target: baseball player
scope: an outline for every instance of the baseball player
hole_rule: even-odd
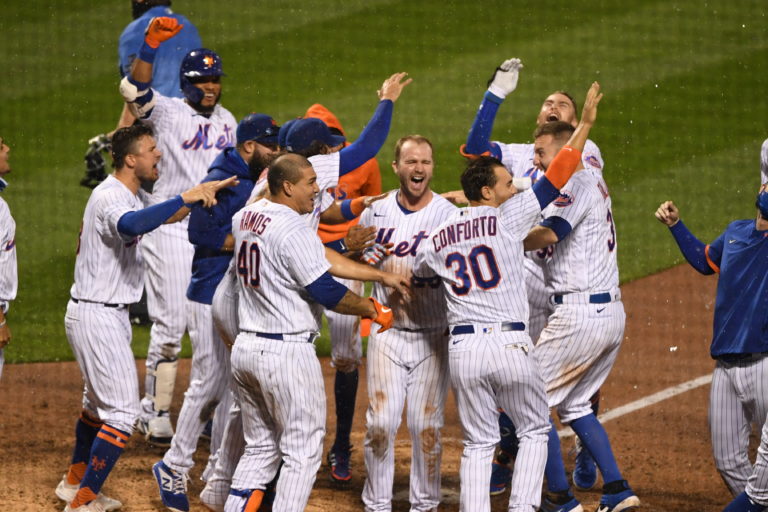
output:
[[[185,100],[166,97],[150,88],[155,57],[162,44],[180,31],[181,27],[174,18],[160,17],[154,19],[147,30],[145,41],[129,76],[123,79],[120,88],[124,98],[142,121],[156,130],[160,148],[166,156],[161,163],[161,174],[148,198],[148,204],[156,204],[202,181],[210,164],[226,148],[234,144],[236,122],[231,113],[218,104],[221,88],[222,65],[218,54],[206,49],[196,49],[185,56],[179,73]],[[163,226],[144,238],[142,249],[147,270],[146,287],[149,313],[153,322],[146,364],[147,370],[139,431],[146,434],[149,441],[159,446],[170,446],[173,430],[168,413],[172,398],[181,339],[185,331],[198,321],[192,317],[202,310],[188,305],[186,289],[189,284],[194,250],[187,237],[187,221],[169,226]],[[198,335],[192,328],[190,336]]]
[[[489,81],[489,86],[474,120],[465,145],[460,149],[463,155],[472,158],[482,154],[488,154],[502,161],[514,178],[518,187],[528,188],[539,179],[543,172],[534,165],[534,144],[506,143],[489,140],[497,112],[505,98],[516,89],[520,70],[524,66],[519,59],[512,58],[504,62],[498,67]],[[528,327],[531,338],[536,342],[552,311],[552,306],[550,302],[551,292],[545,285],[542,266],[549,256],[549,250],[545,248],[540,250],[527,252],[525,260],[529,307]],[[517,450],[514,426],[507,415],[503,413],[499,417],[501,441],[493,466],[490,493],[496,495],[503,493],[511,478],[510,461],[514,459]],[[555,91],[546,97],[536,118],[536,125],[540,126],[546,122],[561,121],[576,127],[578,122],[578,110],[573,96],[563,91]],[[574,484],[577,488],[585,490],[592,488],[597,483],[597,473],[594,460],[586,450],[579,450],[576,457],[576,464],[573,475]],[[602,169],[604,165],[600,150],[591,140],[587,140],[582,156],[583,165]],[[599,390],[593,398],[594,411],[597,416],[599,402]]]
[[[231,492],[225,507],[225,511],[256,510],[263,496],[263,490],[275,474],[281,459],[285,462],[276,486],[275,510],[304,510],[320,463],[325,420],[325,395],[321,371],[313,343],[320,328],[320,313],[323,306],[344,313],[373,319],[386,330],[392,323],[392,311],[374,299],[363,299],[330,277],[323,244],[301,216],[314,210],[319,189],[315,172],[306,158],[293,154],[280,157],[270,166],[268,176],[270,199],[261,199],[238,212],[233,219],[240,296],[239,305],[240,332],[232,351],[232,371],[241,408],[247,446],[234,475]]]
[[[410,301],[382,284],[374,284],[373,297],[393,308],[396,319],[392,329],[385,333],[373,332],[369,339],[367,358],[367,383],[369,404],[366,415],[367,427],[364,450],[367,475],[362,496],[366,511],[391,510],[394,473],[394,441],[407,397],[407,421],[412,443],[412,458],[410,476],[410,495],[411,511],[425,511],[437,508],[440,501],[440,466],[441,454],[440,429],[443,424],[443,411],[448,381],[445,302],[436,280],[413,280]],[[421,135],[409,135],[398,140],[392,165],[400,181],[400,189],[370,206],[361,216],[360,225],[376,227],[378,243],[394,245],[391,254],[383,258],[381,268],[390,272],[410,274],[418,248],[425,243],[433,229],[447,219],[456,209],[451,203],[429,189],[434,167],[431,141]]]
[[[544,383],[532,355],[533,343],[527,333],[528,302],[525,288],[523,242],[529,231],[540,219],[542,208],[558,197],[559,191],[576,169],[601,96],[595,83],[589,93],[584,116],[577,130],[533,188],[517,193],[511,175],[499,160],[488,156],[472,160],[460,179],[470,207],[458,211],[433,231],[428,241],[420,246],[414,267],[414,276],[423,279],[438,276],[446,296],[451,339],[449,346],[450,374],[464,434],[464,450],[461,465],[461,510],[490,510],[490,500],[486,487],[491,475],[491,462],[498,435],[495,418],[497,406],[509,411],[517,428],[519,446],[508,510],[529,512],[539,509],[547,453],[548,411]]]
[[[358,319],[348,315],[342,315],[329,310],[326,313],[331,341],[331,363],[336,369],[334,392],[336,407],[336,428],[335,439],[327,458],[331,478],[338,483],[348,482],[351,478],[350,463],[350,453],[351,449],[350,436],[354,414],[359,375],[358,368],[362,359],[362,340],[359,332]],[[323,191],[340,201],[366,196],[375,196],[381,194],[381,177],[377,160],[373,157],[357,169],[340,177],[337,186]],[[355,231],[350,232],[350,228],[357,225],[358,218],[339,224],[320,224],[318,234],[326,246],[343,254],[349,250],[350,236],[355,236]],[[315,117],[322,120],[333,133],[344,136],[343,128],[334,114],[321,104],[314,104],[307,111],[304,117]],[[345,280],[340,282],[360,295],[364,294],[363,283],[359,281]],[[374,238],[373,229],[369,231],[356,231],[363,236],[364,247]]]
[[[7,320],[7,315],[10,305],[10,301],[15,300],[18,284],[17,261],[16,257],[15,234],[16,225],[6,201],[0,197],[0,375],[1,377],[4,361],[4,348],[11,342],[11,332]],[[8,186],[3,177],[12,171],[9,162],[10,149],[4,138],[0,137],[0,193]]]
[[[661,204],[655,216],[669,228],[682,253],[693,268],[704,275],[719,274],[715,304],[713,335],[710,352],[715,364],[710,396],[709,423],[716,467],[736,500],[728,510],[764,510],[768,503],[768,473],[766,469],[766,448],[768,441],[766,386],[768,379],[768,340],[765,333],[765,319],[768,314],[768,267],[768,185],[762,184],[756,201],[757,215],[755,220],[748,219],[732,221],[720,236],[707,245],[698,240],[682,222],[678,208],[671,200]],[[761,443],[754,469],[749,458],[749,438],[752,423],[763,424]]]
[[[217,204],[209,208],[196,209],[189,217],[189,238],[195,248],[192,266],[192,276],[187,291],[188,307],[195,310],[190,316],[190,329],[193,353],[190,381],[177,422],[177,428],[169,449],[161,461],[155,464],[153,468],[163,503],[173,510],[190,510],[186,493],[179,492],[179,481],[184,488],[187,474],[194,464],[193,457],[199,437],[217,405],[229,391],[229,353],[215,331],[211,309],[213,295],[233,256],[232,216],[245,205],[252,191],[255,180],[276,155],[278,126],[270,116],[255,113],[247,116],[238,124],[236,133],[237,145],[226,149],[214,160],[203,182],[220,180],[235,176],[239,182],[238,186],[221,190],[217,197]],[[214,432],[211,441],[211,451],[216,453],[222,432]]]
[[[760,162],[761,170],[761,184],[768,183],[768,138],[763,143],[761,149],[761,158]]]
[[[235,179],[198,185],[168,200],[143,209],[141,183],[156,181],[161,154],[149,126],[136,125],[116,131],[113,141],[113,157],[116,171],[93,191],[86,207],[77,250],[75,277],[65,319],[67,337],[80,367],[84,381],[83,410],[75,430],[75,445],[70,468],[56,489],[56,495],[68,503],[66,511],[88,512],[118,509],[122,504],[101,494],[101,487],[124,449],[140,411],[137,374],[131,347],[131,328],[126,305],[140,299],[144,271],[138,246],[142,236],[165,222],[174,222],[186,215],[193,204],[201,200],[204,205],[214,204],[217,189],[235,184]]]
[[[547,288],[552,290],[553,312],[539,338],[534,353],[547,386],[548,406],[557,410],[561,423],[571,426],[581,440],[583,446],[594,458],[603,478],[603,492],[598,512],[615,512],[636,508],[641,503],[621,475],[604,429],[592,411],[590,399],[603,383],[612,367],[623,339],[625,315],[618,286],[617,243],[609,193],[600,169],[580,164],[579,169],[562,189],[559,197],[543,211],[544,221],[530,232],[524,243],[525,250],[536,250],[551,246],[552,255],[543,269]],[[556,430],[551,429],[548,446],[548,459],[545,473],[548,491],[541,508],[562,511],[581,510],[581,506],[571,493],[560,450],[560,442]],[[569,123],[556,121],[541,125],[535,132],[534,162],[538,168],[546,170],[554,156],[575,130]]]

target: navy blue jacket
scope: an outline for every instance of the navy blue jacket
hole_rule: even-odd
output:
[[[228,234],[232,232],[232,218],[235,213],[244,207],[254,187],[254,182],[250,175],[247,164],[233,146],[222,151],[216,158],[209,168],[208,174],[203,182],[226,179],[234,175],[238,177],[239,182],[237,186],[220,190],[217,194],[217,204],[210,208],[194,208],[190,215],[188,230],[189,241],[196,247],[192,265],[192,278],[187,290],[187,298],[203,304],[211,304],[215,290],[225,273],[234,253],[220,250]]]

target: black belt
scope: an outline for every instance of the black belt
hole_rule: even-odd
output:
[[[610,303],[612,298],[610,292],[602,292],[604,293],[593,294],[589,296],[589,303],[594,304],[601,304]],[[557,294],[553,296],[554,303],[559,305],[563,304],[563,295]]]
[[[758,359],[768,355],[768,352],[761,352],[759,353],[730,354],[725,354],[717,357],[718,360],[731,364],[748,360],[753,359]]]
[[[89,301],[78,299],[71,297],[71,300],[75,303],[80,303],[80,302],[92,304],[99,304],[105,307],[113,308],[117,308],[126,307],[126,305],[124,304],[109,303],[105,303]]]
[[[221,250],[202,247],[195,247],[194,257],[201,259],[213,257],[219,257],[224,256],[231,257],[234,253],[231,251],[225,251]]]
[[[474,325],[467,324],[465,325],[457,325],[452,328],[451,333],[452,335],[473,334],[475,333],[475,329]],[[505,322],[501,324],[501,331],[525,331],[525,324],[522,322]]]
[[[274,340],[284,341],[284,334],[267,333],[259,332],[254,332],[255,335],[261,337]],[[311,333],[306,341],[307,343],[311,343],[320,335],[317,333]]]

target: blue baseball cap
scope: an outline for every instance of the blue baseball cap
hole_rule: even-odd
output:
[[[295,122],[302,118],[296,118],[286,121],[280,128],[278,138],[278,145],[282,148],[286,147],[286,142],[288,133]]]
[[[346,142],[346,137],[339,135],[333,135],[326,124],[322,120],[315,118],[306,118],[298,120],[293,124],[288,133],[286,139],[286,147],[289,151],[294,152],[303,150],[309,147],[313,142],[318,141],[329,146],[336,146]]]
[[[255,113],[251,113],[242,119],[237,127],[236,134],[236,139],[238,144],[253,140],[257,142],[271,144],[277,144],[280,128],[276,123],[272,117],[265,114]]]

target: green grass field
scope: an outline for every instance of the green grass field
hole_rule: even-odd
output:
[[[222,54],[226,73],[222,103],[239,118],[250,111],[268,112],[281,122],[301,114],[313,102],[321,102],[336,112],[353,139],[360,132],[376,104],[376,88],[394,71],[408,71],[415,80],[397,103],[391,134],[380,157],[386,187],[396,186],[388,165],[395,139],[407,133],[420,132],[436,142],[436,191],[455,189],[463,161],[456,149],[463,143],[491,71],[505,58],[519,56],[525,64],[518,87],[501,108],[493,137],[505,141],[529,141],[540,102],[552,90],[565,88],[581,100],[592,80],[600,80],[605,94],[592,138],[599,144],[606,163],[605,176],[611,189],[619,236],[621,281],[639,278],[682,261],[670,237],[652,215],[660,201],[675,198],[690,228],[702,239],[712,240],[732,218],[751,217],[759,181],[759,146],[768,135],[768,33],[765,29],[767,5],[760,1],[712,0],[706,3],[639,0],[592,2],[490,2],[353,0],[331,3],[313,0],[277,2],[178,0],[173,7],[195,21],[205,44]],[[117,86],[117,36],[131,18],[127,0],[50,2],[6,0],[0,20],[0,38],[5,70],[0,85],[0,134],[12,145],[10,186],[4,194],[16,219],[20,288],[10,316],[14,339],[5,356],[10,363],[72,358],[64,335],[63,316],[72,280],[75,244],[88,190],[79,186],[87,138],[114,127],[122,103]],[[146,354],[147,329],[136,329],[136,355]]]

